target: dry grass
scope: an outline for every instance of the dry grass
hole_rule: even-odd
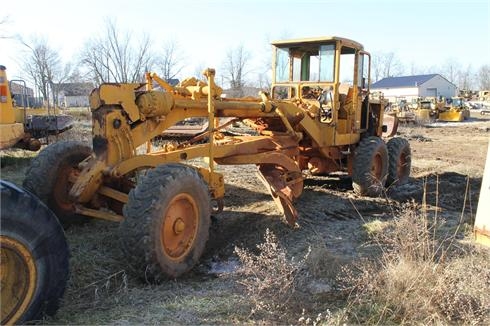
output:
[[[29,165],[32,158],[36,156],[39,153],[15,148],[3,150],[0,151],[0,162],[1,168],[0,177],[5,180],[15,183],[13,184],[21,185],[24,178],[25,173]]]
[[[309,252],[302,258],[298,260],[287,257],[287,251],[278,245],[277,237],[267,228],[263,243],[257,245],[258,253],[255,254],[243,249],[236,247],[235,251],[240,261],[241,265],[237,272],[240,277],[237,281],[243,288],[252,305],[252,314],[266,315],[269,318],[280,318],[291,305],[291,301],[296,293],[296,287],[301,281],[304,276],[302,274]]]
[[[70,108],[65,111],[65,114],[71,115],[74,120],[74,127],[71,129],[66,131],[58,136],[58,140],[73,140],[80,141],[89,145],[91,145],[92,141],[92,127],[91,112],[89,108]]]
[[[475,247],[463,238],[464,230],[456,210],[462,203],[464,184],[452,176],[447,185],[460,185],[443,198],[434,190],[433,198],[441,198],[432,205],[445,204],[451,211],[447,223],[434,213],[431,217],[421,205],[409,205],[394,213],[394,220],[379,219],[367,223],[352,236],[362,240],[369,239],[365,247],[370,257],[350,265],[350,257],[344,257],[340,251],[328,251],[322,231],[337,221],[326,220],[315,212],[310,216],[311,226],[289,233],[280,224],[275,231],[279,239],[270,231],[262,238],[257,231],[263,226],[273,227],[277,224],[259,220],[240,224],[240,232],[254,238],[247,246],[253,250],[235,248],[241,263],[240,270],[229,277],[208,276],[205,262],[183,278],[160,285],[143,284],[126,273],[125,257],[120,250],[116,224],[96,220],[68,230],[67,235],[72,253],[71,276],[62,307],[54,319],[43,321],[54,324],[239,324],[243,323],[322,325],[357,324],[489,324],[490,295],[488,291],[490,280],[488,265],[490,254]],[[91,143],[90,111],[84,109],[70,109],[76,120],[75,128],[58,137]],[[6,176],[21,184],[24,176],[23,170],[35,154],[23,151],[13,155],[12,164],[2,168],[2,178]],[[222,245],[233,247],[231,238],[223,236]],[[247,211],[261,212],[262,206],[247,206]],[[379,202],[369,202],[373,205],[384,205]],[[312,249],[305,255],[308,245]]]
[[[365,324],[444,324],[448,323],[483,324],[490,322],[490,294],[487,289],[490,282],[490,271],[487,267],[490,256],[487,251],[480,250],[469,243],[465,244],[456,240],[457,234],[446,235],[441,231],[444,220],[429,219],[425,210],[408,206],[404,208],[383,232],[373,233],[373,241],[381,250],[381,257],[374,259],[364,260],[344,269],[344,274],[338,279],[347,295],[346,313],[350,322]]]

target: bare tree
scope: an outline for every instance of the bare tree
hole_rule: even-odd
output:
[[[459,75],[459,69],[461,65],[457,60],[450,58],[452,59],[447,59],[441,68],[441,74],[452,83],[456,85],[458,81]]]
[[[183,60],[183,56],[178,46],[178,44],[175,40],[171,40],[164,43],[163,50],[162,54],[160,55],[160,59],[156,61],[156,64],[160,69],[159,73],[163,79],[168,80],[175,78],[182,70],[184,67]]]
[[[115,22],[108,20],[106,23],[106,27],[103,35],[90,39],[86,44],[81,55],[81,64],[88,70],[94,81],[98,85],[105,82],[119,82],[124,83],[141,81],[146,70],[150,70],[153,63],[150,51],[150,38],[146,35],[138,38],[139,43],[136,47],[132,42],[132,35],[129,31],[123,34],[118,30]]]
[[[263,89],[261,90],[265,90],[269,91],[271,88],[271,84],[272,84],[270,75],[271,75],[269,71],[264,71],[266,72],[259,73],[257,76],[257,87]]]
[[[383,78],[389,77],[400,76],[403,72],[404,69],[402,64],[394,52],[387,52],[389,53],[382,52],[372,53],[372,72],[374,77],[374,81],[377,81]]]
[[[227,53],[226,58],[224,64],[223,74],[225,79],[230,85],[230,87],[240,93],[245,85],[245,77],[248,73],[247,69],[249,62],[250,58],[250,54],[244,49],[243,44],[234,49],[230,49]]]
[[[41,93],[44,99],[48,101],[48,108],[49,106],[49,97],[50,91],[54,93],[52,87],[55,81],[59,76],[61,69],[61,60],[58,52],[51,48],[48,44],[46,38],[37,38],[33,40],[32,44],[22,41],[22,42],[28,49],[28,55],[26,55],[22,65],[24,70],[32,80],[32,81]]]
[[[203,62],[199,62],[199,63],[195,65],[194,70],[194,74],[193,72],[194,77],[198,79],[202,79],[203,77],[203,73],[206,68],[206,64]]]
[[[54,71],[54,75],[52,81],[51,79],[50,87],[52,92],[51,93],[53,101],[54,104],[58,106],[59,104],[59,96],[62,86],[62,84],[66,83],[70,78],[73,72],[72,66],[69,62],[62,67],[55,67],[58,68]]]
[[[489,90],[490,88],[490,66],[488,65],[484,65],[479,68],[477,76],[479,85],[479,86],[481,90]]]
[[[10,38],[7,28],[8,27],[9,17],[7,16],[5,16],[0,18],[0,27],[1,25],[0,32],[0,39],[5,39]]]
[[[464,90],[468,90],[472,89],[473,85],[474,85],[473,78],[472,78],[474,74],[471,65],[468,65],[466,69],[462,69],[458,71],[458,80],[457,85],[459,89]]]
[[[257,69],[256,86],[264,90],[270,90],[272,82],[271,78],[272,76],[272,68],[271,63],[272,51],[270,35],[266,35],[259,50],[260,52],[260,58],[259,65],[260,65]],[[287,33],[283,32],[280,39],[287,39],[292,37]]]
[[[77,66],[75,66],[72,70],[70,74],[67,79],[67,82],[72,83],[85,83],[91,81],[87,78],[86,74],[82,74],[79,67]]]

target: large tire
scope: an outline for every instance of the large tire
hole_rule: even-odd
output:
[[[176,278],[194,267],[204,251],[209,233],[211,206],[208,187],[195,169],[181,164],[168,164],[156,167],[143,176],[138,184],[129,194],[129,201],[124,207],[123,212],[125,218],[120,226],[120,231],[122,246],[131,269],[147,280],[157,282],[166,278]]]
[[[80,223],[86,219],[76,214],[74,204],[69,197],[69,192],[73,184],[70,181],[70,175],[77,176],[80,171],[78,164],[92,154],[92,151],[90,147],[79,142],[71,141],[61,141],[48,146],[40,152],[38,156],[33,159],[24,179],[23,187],[35,194],[55,213],[64,227],[74,223]]]
[[[388,153],[386,145],[383,140],[375,136],[371,136],[361,140],[354,153],[352,178],[353,188],[356,193],[360,195],[365,195],[374,197],[379,196],[383,193],[388,171]]]
[[[59,301],[64,293],[69,273],[69,252],[63,229],[54,214],[38,199],[33,195],[7,182],[0,181],[1,199],[1,227],[0,231],[1,279],[1,324],[24,324],[29,321],[40,320],[44,314],[54,315],[59,307]]]
[[[408,182],[410,174],[411,166],[411,151],[409,142],[403,138],[397,137],[389,140],[387,144],[388,153],[389,157],[389,165],[387,181],[387,187],[402,185]]]

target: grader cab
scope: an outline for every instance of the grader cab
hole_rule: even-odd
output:
[[[69,224],[86,217],[96,218],[120,222],[122,241],[129,265],[148,279],[179,276],[192,268],[203,252],[207,240],[211,214],[219,213],[223,209],[225,189],[224,176],[216,171],[216,165],[255,164],[262,180],[288,223],[296,227],[299,214],[293,204],[303,191],[303,181],[307,174],[326,174],[340,170],[352,177],[354,191],[361,195],[380,195],[386,187],[407,182],[410,171],[410,148],[406,139],[394,137],[386,143],[381,137],[388,129],[383,117],[385,101],[381,98],[371,99],[369,95],[370,75],[370,56],[359,43],[344,38],[326,37],[273,42],[273,81],[270,93],[262,92],[257,99],[221,97],[222,89],[214,83],[215,71],[209,68],[204,72],[207,82],[191,78],[172,87],[153,73],[147,73],[145,83],[103,84],[92,92],[90,99],[93,121],[93,142],[91,147],[75,142],[59,142],[47,147],[34,159],[25,179],[24,186],[36,194],[53,209],[63,224]],[[151,142],[177,123],[188,118],[207,118],[208,128],[204,133],[187,141],[158,148]],[[229,136],[221,132],[234,121],[240,121],[255,131],[249,135]],[[206,164],[192,165],[196,158],[203,158]],[[234,118],[221,124],[222,118]]]

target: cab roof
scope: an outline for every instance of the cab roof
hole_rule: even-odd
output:
[[[333,36],[322,36],[320,37],[306,38],[286,40],[280,40],[271,42],[272,46],[281,47],[302,46],[307,44],[318,43],[325,43],[335,41],[340,41],[344,45],[352,47],[358,49],[363,50],[363,45],[355,41],[345,38]]]

